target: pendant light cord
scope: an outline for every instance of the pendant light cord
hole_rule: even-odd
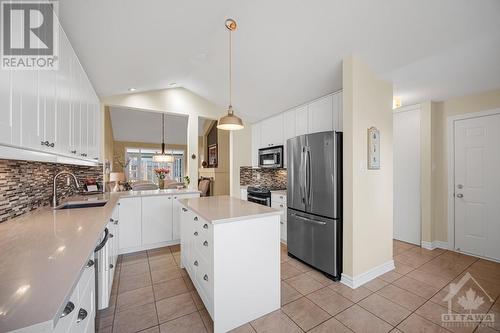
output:
[[[164,147],[165,147],[164,142],[165,141],[164,138],[164,114],[162,114],[162,155],[165,154]]]
[[[230,82],[229,89],[229,109],[232,115],[233,112],[232,111],[232,30],[229,30],[229,84]]]

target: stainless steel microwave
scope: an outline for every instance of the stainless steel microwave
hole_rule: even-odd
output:
[[[265,148],[259,149],[258,154],[258,161],[259,167],[264,168],[283,168],[283,160],[284,156],[283,151],[283,146],[273,146],[275,147]]]

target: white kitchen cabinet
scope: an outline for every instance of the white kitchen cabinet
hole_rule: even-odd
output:
[[[121,198],[119,205],[119,234],[120,232],[119,243],[120,250],[131,248],[135,248],[141,246],[142,238],[141,234],[142,232],[142,208],[140,196],[135,198]]]
[[[240,188],[240,199],[243,200],[248,201],[247,196],[247,190],[246,188],[242,188],[241,190]]]
[[[10,145],[21,146],[34,149],[40,148],[40,142],[38,134],[37,122],[38,98],[38,72],[30,70],[17,70],[12,72],[12,85],[11,120],[12,128]]]
[[[261,122],[261,137],[260,148],[264,148],[269,147],[281,145],[283,144],[283,117],[282,113],[277,115],[266,119]]]
[[[142,245],[147,245],[159,243],[163,241],[172,241],[172,196],[161,196],[154,196],[142,197]]]
[[[296,136],[296,117],[295,110],[290,110],[283,113],[283,118],[284,138],[283,137],[285,144],[287,140]]]
[[[178,194],[173,196],[172,205],[173,206],[172,213],[172,239],[175,241],[180,240],[180,228],[181,214],[182,206],[178,200],[184,199],[191,198],[199,197],[199,194]]]
[[[343,127],[343,105],[342,92],[338,92],[332,95],[333,124],[332,126],[334,131],[342,131]]]
[[[281,214],[280,215],[280,238],[282,242],[286,243],[287,241],[287,212],[286,199],[286,195],[285,195],[281,193],[273,193],[272,191],[271,196],[271,207],[280,210]]]
[[[11,143],[12,126],[11,117],[11,111],[10,107],[11,97],[11,71],[5,70],[0,70],[0,143],[9,144]]]
[[[306,104],[305,106],[301,106],[294,109],[295,113],[295,121],[296,125],[295,130],[295,135],[297,136],[301,135],[308,134],[308,107]]]
[[[332,95],[329,95],[314,101],[308,105],[308,133],[314,133],[328,131],[332,131],[333,127],[333,99]]]
[[[57,148],[56,143],[56,107],[57,103],[56,88],[56,71],[48,70],[40,70],[38,74],[39,77],[38,82],[38,90],[39,94],[38,99],[38,115],[39,119],[38,124],[38,129],[40,136],[40,143],[43,142],[42,149],[51,152],[55,152]]]
[[[262,128],[261,123],[254,123],[256,124],[252,124],[252,166],[257,168],[258,164],[258,151],[260,147],[261,149],[261,130]]]

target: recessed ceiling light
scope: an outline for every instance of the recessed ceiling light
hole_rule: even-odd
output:
[[[129,88],[128,91],[132,92],[136,91],[136,88]]]

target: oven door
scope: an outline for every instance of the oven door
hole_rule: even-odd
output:
[[[247,201],[253,202],[259,204],[266,206],[271,206],[270,198],[261,197],[252,195],[251,194],[247,194]]]
[[[272,148],[267,148],[259,149],[259,154],[258,158],[259,162],[259,167],[264,168],[283,168],[283,146],[279,146]]]

